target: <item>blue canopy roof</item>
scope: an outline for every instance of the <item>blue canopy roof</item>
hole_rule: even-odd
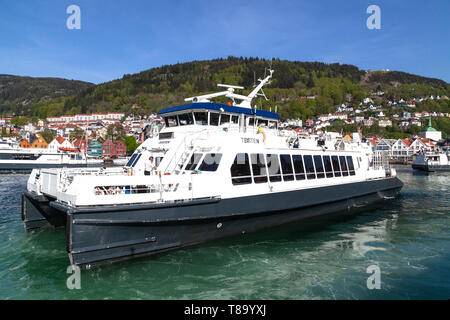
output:
[[[258,110],[227,105],[218,103],[204,102],[200,102],[198,103],[194,103],[177,106],[163,109],[157,115],[163,115],[167,114],[181,111],[194,109],[196,110],[201,109],[218,111],[222,108],[224,112],[235,113],[241,113],[251,115],[255,115],[261,117],[275,119],[280,119],[280,116],[276,113],[263,110]]]

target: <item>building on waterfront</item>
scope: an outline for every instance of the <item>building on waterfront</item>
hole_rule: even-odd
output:
[[[95,139],[94,139],[90,141],[88,145],[88,150],[87,152],[89,157],[102,157],[102,144],[98,141]]]
[[[44,149],[48,148],[48,144],[43,137],[39,136],[31,143],[31,148],[37,148]]]
[[[58,136],[48,144],[48,149],[56,151],[60,150],[60,148],[65,148],[69,149],[73,148],[73,146],[68,139],[66,139],[60,136]]]
[[[434,141],[438,141],[442,139],[442,133],[441,131],[437,131],[436,129],[432,127],[431,123],[431,119],[430,117],[428,128],[421,134],[422,138],[430,139]]]

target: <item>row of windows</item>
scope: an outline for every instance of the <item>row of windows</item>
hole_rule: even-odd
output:
[[[239,116],[224,113],[220,113],[203,111],[197,111],[195,112],[191,112],[168,116],[164,118],[166,126],[169,127],[189,125],[197,124],[198,125],[207,125],[216,126],[225,124],[230,123],[239,124]],[[246,120],[248,117],[248,122],[250,126],[259,126],[273,128],[277,128],[277,121],[272,121],[250,117],[246,116]]]
[[[271,154],[253,154],[239,153],[236,157],[231,167],[232,184],[236,185],[253,183],[265,183],[268,181],[273,182],[318,179],[356,175],[352,157],[350,156],[309,155]]]

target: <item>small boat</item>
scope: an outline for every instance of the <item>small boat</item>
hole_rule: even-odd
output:
[[[447,152],[429,152],[417,155],[415,159],[412,163],[412,169],[419,170],[428,172],[445,171],[450,171],[450,155],[448,149]]]
[[[54,150],[34,148],[23,148],[16,146],[14,146],[0,148],[0,173],[19,172],[30,173],[33,169],[44,168],[58,168],[95,167],[103,166],[103,160],[99,159],[89,159],[85,157],[85,155],[77,150]]]
[[[184,99],[190,103],[165,109],[158,113],[164,118],[165,126],[148,139],[138,148],[123,168],[47,169],[33,170],[22,198],[22,217],[26,230],[50,227],[66,227],[66,245],[71,263],[86,269],[105,263],[144,256],[288,223],[303,219],[349,210],[395,197],[404,184],[396,177],[396,170],[389,167],[388,160],[381,152],[373,152],[367,143],[348,143],[331,133],[322,137],[293,135],[278,128],[280,118],[278,113],[251,108],[251,101],[259,92],[272,77],[271,73],[259,83],[248,96],[234,93],[243,87],[224,85],[225,91]],[[221,96],[231,100],[228,104],[214,103],[209,100]]]

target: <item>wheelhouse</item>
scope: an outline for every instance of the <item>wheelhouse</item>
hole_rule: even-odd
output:
[[[259,110],[208,102],[209,103],[193,103],[165,109],[158,113],[163,117],[166,128],[189,126],[231,127],[248,128],[253,127],[267,129],[278,129],[279,114],[263,110]]]

